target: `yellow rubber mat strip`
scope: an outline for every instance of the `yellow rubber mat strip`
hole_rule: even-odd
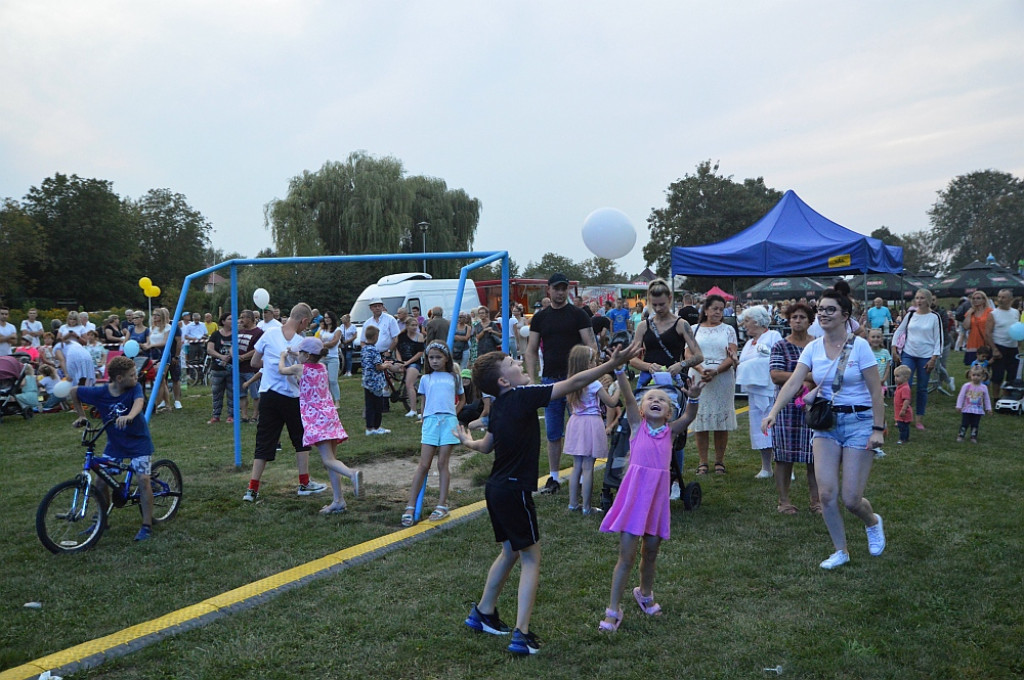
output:
[[[310,580],[371,559],[381,553],[395,549],[404,543],[421,538],[450,524],[459,524],[486,510],[485,500],[452,510],[449,517],[439,522],[425,521],[280,572],[150,620],[40,658],[0,673],[0,680],[29,680],[48,670],[58,675],[83,670],[142,648],[165,637],[197,627],[209,621],[234,612],[258,598],[284,591]],[[597,459],[594,469],[600,469],[606,459]],[[748,406],[736,410],[737,415],[749,411]],[[539,477],[538,485],[542,485],[550,476]],[[572,472],[567,467],[562,473]]]

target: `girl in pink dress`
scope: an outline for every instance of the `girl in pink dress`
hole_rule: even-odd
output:
[[[572,413],[566,426],[563,452],[573,458],[573,468],[569,481],[569,501],[568,510],[572,512],[582,508],[582,515],[588,515],[601,512],[601,508],[591,508],[594,463],[597,458],[606,458],[608,453],[608,440],[600,408],[601,402],[610,408],[619,404],[619,397],[612,397],[599,381],[594,381],[587,386],[569,393],[566,401]],[[568,361],[568,377],[599,365],[594,350],[586,345],[576,345],[571,349]]]
[[[616,631],[624,618],[621,601],[642,538],[642,549],[640,565],[640,586],[633,589],[633,596],[644,613],[652,617],[661,613],[660,605],[654,602],[653,587],[655,564],[661,541],[670,537],[670,467],[673,440],[678,433],[683,432],[696,416],[703,382],[697,382],[690,388],[685,411],[678,419],[670,422],[673,410],[669,396],[662,390],[652,389],[645,392],[638,406],[624,372],[617,371],[617,379],[624,401],[631,433],[629,465],[610,509],[601,526],[601,532],[620,532],[619,558],[614,570],[609,604],[599,628],[606,631]]]
[[[281,352],[278,369],[281,375],[299,375],[300,409],[303,428],[303,444],[314,446],[319,451],[324,467],[328,470],[333,492],[333,501],[321,509],[320,514],[332,514],[344,512],[346,508],[341,489],[340,477],[344,476],[350,479],[353,485],[353,495],[358,499],[362,480],[362,471],[351,469],[335,457],[337,444],[349,438],[341,424],[329,390],[327,368],[319,362],[326,353],[322,341],[314,337],[307,337],[300,342],[297,354],[300,363],[287,365],[288,355],[295,356],[293,351]]]

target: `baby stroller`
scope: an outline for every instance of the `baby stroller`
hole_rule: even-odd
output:
[[[32,418],[34,412],[29,408],[24,408],[17,398],[21,390],[20,383],[24,374],[25,364],[16,356],[1,356],[0,361],[0,422],[2,422],[3,416],[20,415],[27,420]]]
[[[605,513],[609,510],[614,499],[614,495],[623,480],[628,463],[629,443],[631,432],[627,416],[623,413],[611,437],[601,496],[601,508]],[[670,478],[673,486],[672,499],[682,499],[685,510],[693,510],[700,506],[702,499],[702,492],[699,483],[693,482],[686,484],[683,479],[684,448],[687,433],[683,432],[676,437],[673,443],[673,453],[670,474]],[[673,406],[673,419],[678,418],[685,405],[686,395],[682,389],[674,384],[662,385],[651,384],[638,389],[635,393],[636,400],[640,402],[644,393],[653,389],[659,389],[668,394]],[[678,497],[676,493],[677,487],[679,491]]]

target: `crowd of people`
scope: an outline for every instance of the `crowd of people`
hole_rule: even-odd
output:
[[[889,388],[899,444],[925,428],[929,375],[944,366],[951,348],[962,349],[968,369],[955,405],[964,416],[955,440],[979,442],[979,424],[1005,379],[1016,378],[1019,345],[1008,333],[1021,320],[1020,301],[1002,290],[992,305],[982,292],[964,299],[957,309],[939,310],[929,290],[919,289],[907,309],[891,308],[880,299],[860,307],[843,280],[814,300],[738,305],[720,295],[684,296],[678,308],[665,280],[650,281],[644,306],[617,300],[601,305],[570,298],[568,278],[558,272],[548,279],[547,293],[528,323],[522,305],[513,303],[507,329],[485,306],[448,320],[441,309],[387,311],[381,299],[370,300],[371,315],[359,331],[347,316],[296,303],[283,318],[277,309],[241,311],[235,340],[232,314],[191,314],[174,328],[165,308],[108,317],[98,330],[85,313],[71,312],[64,322],[47,332],[32,309],[18,334],[0,308],[0,355],[24,345],[47,394],[61,377],[84,389],[107,377],[111,398],[128,395],[119,416],[133,421],[141,411],[137,386],[109,356],[136,342],[135,381],[154,368],[172,345],[160,403],[169,411],[180,407],[181,366],[210,359],[212,426],[233,412],[233,359],[238,358],[242,420],[257,425],[253,464],[243,501],[259,502],[262,476],[277,454],[285,427],[296,455],[299,496],[323,493],[328,486],[309,478],[309,452],[315,447],[328,474],[334,497],[320,511],[328,515],[346,511],[342,479],[359,498],[363,474],[338,459],[338,445],[350,437],[340,421],[341,380],[352,375],[357,345],[366,437],[391,434],[383,424],[395,375],[403,377],[409,417],[422,422],[420,456],[400,523],[407,528],[416,522],[417,495],[435,459],[441,484],[430,522],[449,517],[450,454],[457,444],[495,456],[484,494],[500,552],[487,573],[483,593],[465,621],[472,629],[511,637],[510,652],[535,654],[540,642],[529,626],[539,575],[541,549],[533,493],[556,494],[568,482],[568,511],[589,515],[602,513],[592,504],[594,460],[608,455],[608,434],[621,414],[630,426],[630,465],[600,529],[620,536],[619,556],[600,630],[616,631],[624,619],[622,600],[636,557],[640,553],[640,582],[632,594],[644,616],[662,612],[652,590],[660,542],[669,538],[669,471],[674,435],[693,427],[698,457],[696,475],[726,475],[729,433],[737,428],[737,386],[748,399],[750,444],[760,457],[757,479],[775,479],[780,514],[798,514],[791,492],[795,464],[806,465],[810,512],[821,514],[834,550],[819,566],[832,570],[851,561],[842,508],[864,525],[869,555],[882,555],[886,545],[882,516],[864,495],[874,461],[884,455]],[[515,563],[522,562],[515,628],[501,622],[496,602]],[[549,475],[537,489],[541,450],[538,411],[543,408]],[[105,393],[82,389],[69,397],[81,415],[80,401],[106,399]],[[574,459],[568,481],[559,476],[563,453]],[[669,386],[687,397],[674,411]],[[138,540],[149,538],[152,529],[145,525]],[[635,389],[626,371],[638,373]],[[61,408],[49,398],[40,407]],[[501,349],[507,331],[509,353]]]

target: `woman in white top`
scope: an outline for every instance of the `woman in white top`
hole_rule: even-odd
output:
[[[760,430],[761,422],[772,406],[775,389],[770,373],[770,358],[772,346],[783,339],[779,332],[768,328],[772,318],[762,305],[755,305],[743,311],[738,320],[750,338],[741,351],[736,373],[736,383],[741,385],[748,396],[750,437],[752,448],[761,451],[761,467],[756,479],[769,479],[773,477],[771,462],[773,457],[772,433]]]
[[[340,365],[339,346],[343,338],[343,332],[338,326],[338,318],[333,311],[328,310],[323,313],[323,317],[318,334],[326,353],[320,361],[327,369],[329,387],[335,407],[339,406],[340,396],[340,390],[338,382]]]
[[[166,344],[171,338],[171,328],[169,324],[169,315],[164,312],[162,308],[152,310],[151,316],[149,337],[148,342],[141,344],[140,348],[153,362],[157,366],[161,360]],[[171,399],[166,374],[161,382],[159,393],[159,402],[157,408],[164,408]]]
[[[844,524],[838,503],[840,496],[846,508],[863,522],[866,528],[870,555],[881,555],[885,547],[882,519],[863,496],[874,457],[873,449],[882,445],[885,421],[884,404],[876,361],[868,341],[847,332],[847,321],[852,313],[852,304],[849,299],[833,290],[823,292],[816,314],[825,334],[805,347],[792,374],[780,391],[774,405],[762,422],[763,432],[772,427],[778,414],[796,395],[809,373],[818,387],[803,398],[810,399],[815,396],[831,400],[833,425],[829,430],[814,430],[812,442],[816,478],[823,508],[823,516],[836,551],[819,565],[825,569],[833,569],[849,562]],[[836,376],[845,350],[848,356],[841,378]],[[853,347],[844,350],[849,337]]]
[[[905,315],[893,336],[893,348],[901,363],[912,369],[909,384],[913,390],[915,377],[917,381],[915,412],[915,425],[918,430],[924,430],[923,420],[928,396],[927,387],[930,374],[943,351],[942,340],[941,317],[931,309],[933,297],[929,290],[922,288],[917,291],[914,300],[914,309]]]
[[[341,318],[341,325],[340,329],[342,333],[341,348],[342,357],[344,360],[345,377],[351,377],[353,365],[353,346],[358,334],[358,329],[355,325],[351,323],[351,318],[349,314],[344,314]]]

